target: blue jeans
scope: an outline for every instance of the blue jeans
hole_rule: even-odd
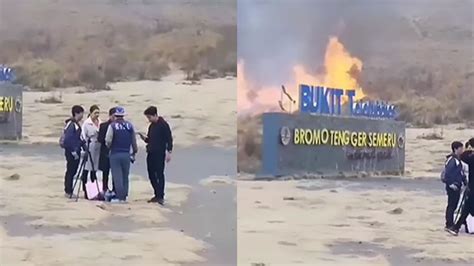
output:
[[[113,182],[115,190],[116,195],[119,200],[126,200],[128,195],[129,185],[129,178],[130,166],[131,162],[129,153],[111,153],[110,156],[110,164]]]

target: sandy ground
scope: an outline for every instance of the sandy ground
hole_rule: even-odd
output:
[[[445,202],[446,198],[443,185],[438,181],[444,156],[449,153],[451,140],[466,140],[474,135],[474,129],[459,130],[457,125],[443,129],[407,129],[406,169],[408,173],[405,177],[387,179],[383,178],[344,180],[316,180],[263,182],[251,181],[238,181],[238,265],[414,265],[472,265],[474,261],[474,245],[473,236],[462,234],[457,238],[449,236],[443,231]],[[420,136],[442,131],[443,140],[421,140]]]
[[[132,122],[138,131],[147,132],[148,123],[142,112],[149,106],[153,105],[157,106],[160,114],[167,120],[172,128],[176,146],[188,146],[199,143],[212,143],[213,145],[230,146],[236,146],[236,80],[232,78],[226,79],[203,80],[200,85],[182,85],[182,75],[176,74],[157,82],[151,81],[130,82],[111,84],[112,91],[102,91],[94,93],[77,93],[81,88],[62,89],[56,92],[24,92],[24,113],[26,114],[24,124],[24,143],[57,143],[65,120],[69,117],[71,107],[76,104],[80,104],[88,111],[91,104],[97,104],[102,110],[101,119],[107,119],[109,108],[119,105],[123,106],[128,114],[126,118]],[[52,97],[61,98],[62,103],[54,104],[39,103],[39,101]]]
[[[455,124],[454,125],[444,126],[436,128],[424,129],[418,129],[410,128],[406,130],[406,178],[417,178],[424,177],[426,178],[439,177],[445,158],[450,152],[450,146],[453,141],[460,141],[464,143],[469,139],[474,137],[474,129],[465,127],[465,125]],[[443,138],[434,140],[424,139],[423,136],[428,136],[431,135],[436,135]]]
[[[122,259],[132,264],[157,262],[174,264],[204,260],[196,253],[205,248],[205,243],[187,236],[178,231],[163,227],[153,227],[121,233],[103,231],[89,232],[88,228],[105,223],[110,220],[124,218],[130,222],[145,227],[162,224],[167,221],[166,215],[172,211],[167,208],[152,208],[145,202],[149,197],[149,183],[132,175],[130,205],[115,205],[83,200],[76,201],[63,198],[63,171],[57,171],[65,167],[62,161],[47,160],[43,157],[7,156],[1,155],[0,201],[1,205],[0,214],[4,223],[1,236],[2,265],[50,265],[79,264],[83,261],[95,260],[99,263],[119,263]],[[38,230],[46,230],[64,229],[75,233],[65,234],[16,236],[20,230],[7,231],[11,225],[5,224],[10,216],[23,216],[26,224]],[[179,206],[185,202],[191,188],[186,185],[168,184],[169,206]],[[156,253],[154,248],[163,248],[163,252]],[[183,253],[177,254],[176,249],[183,250]],[[111,256],[120,250],[120,255]],[[69,254],[66,256],[57,256],[57,254]],[[130,249],[131,244],[138,248]]]
[[[200,180],[208,177],[235,174],[235,156],[223,156],[210,149],[204,149],[199,146],[216,146],[218,150],[235,146],[235,80],[229,79],[205,80],[199,85],[183,85],[179,81],[182,77],[175,74],[160,82],[147,81],[111,84],[112,90],[93,93],[76,93],[80,88],[65,89],[63,93],[55,92],[24,92],[24,140],[18,144],[0,144],[0,246],[0,265],[89,265],[93,264],[134,265],[204,265],[211,263],[236,265],[235,186],[229,183],[217,189],[207,182],[200,185]],[[151,189],[146,174],[143,144],[132,170],[129,204],[118,205],[82,200],[75,202],[63,197],[64,163],[62,151],[57,145],[60,132],[73,104],[82,104],[87,110],[91,104],[99,104],[104,112],[102,116],[105,120],[108,108],[117,105],[123,105],[128,113],[127,118],[133,122],[138,130],[146,132],[147,122],[142,112],[149,105],[157,105],[160,112],[168,121],[172,127],[176,147],[166,188],[166,207],[152,206],[145,201],[151,197]],[[58,104],[49,104],[38,102],[53,95],[61,98],[63,102]],[[194,161],[207,170],[192,168],[198,166],[181,167],[197,156],[202,156]],[[219,209],[220,220],[214,219],[218,212],[212,202],[217,200],[226,210]],[[207,162],[205,154],[210,153],[220,157]],[[219,226],[212,226],[207,219],[220,222]],[[220,168],[205,165],[218,162]],[[190,225],[185,219],[196,223]]]

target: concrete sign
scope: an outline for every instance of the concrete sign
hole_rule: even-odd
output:
[[[276,113],[264,113],[263,122],[262,166],[263,174],[276,176],[300,173],[309,173],[336,176],[342,173],[352,173],[363,172],[372,173],[377,172],[395,174],[400,174],[404,173],[405,149],[405,123],[388,119],[384,120],[377,120],[364,118],[333,116],[314,115],[302,113],[298,114]]]
[[[22,120],[23,102],[22,95],[23,87],[19,85],[15,85],[8,82],[0,82],[0,139],[7,140],[17,140],[21,139],[22,135]]]

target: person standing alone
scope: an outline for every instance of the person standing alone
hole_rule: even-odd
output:
[[[130,165],[135,159],[135,155],[138,151],[134,128],[130,122],[124,120],[125,112],[124,108],[116,106],[114,115],[115,119],[109,126],[106,133],[105,141],[110,150],[110,164],[112,175],[114,188],[116,192],[116,199],[113,199],[112,202],[125,202],[128,196],[129,182]]]
[[[144,114],[150,123],[147,135],[139,134],[141,138],[147,145],[147,168],[150,181],[154,191],[154,197],[147,202],[159,203],[162,206],[164,203],[165,176],[164,174],[165,164],[171,160],[171,155],[173,147],[173,142],[172,133],[169,124],[165,121],[163,117],[159,116],[156,106],[149,106],[144,112]]]

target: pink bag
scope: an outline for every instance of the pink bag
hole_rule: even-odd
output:
[[[86,187],[87,196],[89,200],[99,200],[103,194],[102,187],[102,182],[96,180],[95,182],[87,182],[85,187]]]

